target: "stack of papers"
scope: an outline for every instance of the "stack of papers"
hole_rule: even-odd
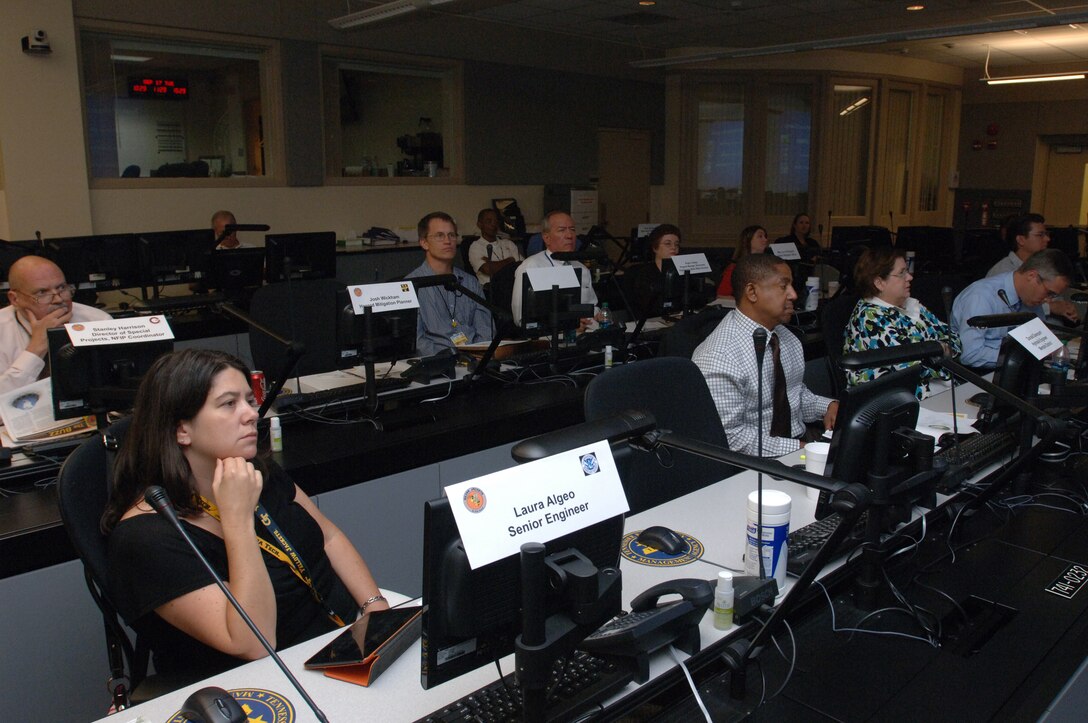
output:
[[[78,435],[95,428],[95,420],[92,416],[58,420],[54,418],[50,379],[44,379],[0,395],[0,413],[7,435],[13,443],[17,444]]]

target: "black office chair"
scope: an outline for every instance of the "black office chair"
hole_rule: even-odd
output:
[[[716,329],[718,325],[731,310],[725,307],[713,306],[684,318],[677,322],[662,335],[658,356],[684,357],[690,359],[698,346]]]
[[[336,307],[336,293],[345,286],[334,279],[312,279],[273,283],[254,291],[250,309],[253,319],[286,338],[304,345],[306,350],[291,375],[304,375],[331,371],[338,368],[339,356],[336,340],[336,327],[339,311]],[[255,368],[264,371],[270,383],[281,372],[287,351],[282,344],[251,328],[249,338]]]
[[[846,380],[845,373],[839,363],[842,356],[845,330],[859,298],[856,293],[845,292],[840,294],[825,304],[821,311],[821,328],[835,390],[834,396],[839,396],[846,389]]]
[[[703,375],[691,360],[675,357],[658,357],[615,367],[594,379],[585,390],[584,410],[587,421],[597,420],[625,410],[636,409],[648,412],[654,416],[660,429],[666,429],[688,438],[726,448],[728,444],[717,410]],[[626,450],[617,454],[616,461],[631,510],[631,515],[714,483],[736,473],[739,469],[684,452],[661,448],[655,453]]]
[[[112,479],[110,469],[113,459],[113,453],[127,429],[130,418],[125,418],[110,426],[106,432],[85,441],[70,454],[60,470],[57,486],[59,511],[72,545],[83,564],[85,579],[91,595],[103,616],[110,673],[108,685],[115,702],[139,702],[169,691],[171,686],[159,676],[146,677],[150,652],[134,632],[130,633],[112,601],[109,589],[106,539],[100,531],[99,523],[109,496]]]
[[[459,249],[463,269],[468,273],[476,276],[475,271],[469,259],[469,250],[472,245],[480,236],[472,234],[461,237]]]
[[[511,309],[515,273],[521,263],[512,263],[504,267],[491,277],[488,289],[489,297],[492,304],[510,313]],[[503,337],[508,338],[518,335],[521,331],[512,322],[508,321],[502,325]]]

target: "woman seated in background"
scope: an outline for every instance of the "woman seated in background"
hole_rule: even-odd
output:
[[[679,253],[682,236],[679,228],[671,224],[661,224],[652,231],[648,238],[653,255],[653,261],[636,266],[625,273],[628,288],[631,296],[630,300],[639,319],[657,314],[664,290],[664,278],[662,270],[663,259],[675,256]]]
[[[927,341],[938,341],[944,346],[946,354],[959,354],[961,350],[960,340],[953,330],[910,295],[910,283],[913,278],[908,269],[904,250],[894,250],[888,246],[866,250],[859,259],[854,270],[856,289],[861,296],[845,329],[843,354],[870,349]],[[885,367],[846,372],[848,386],[853,386],[876,378],[893,369],[904,369],[918,361]],[[924,368],[916,394],[920,400],[929,394],[929,383],[936,373],[932,369]],[[949,379],[948,372],[940,372],[940,378]]]
[[[821,249],[819,242],[810,235],[812,225],[810,217],[805,213],[799,213],[793,219],[789,234],[780,238],[776,239],[775,243],[794,243],[797,247],[803,262],[810,264],[815,263],[818,259]]]
[[[218,351],[190,349],[165,355],[154,364],[141,383],[131,421],[117,457],[112,492],[101,523],[107,537],[110,587],[120,612],[152,649],[156,671],[176,683],[199,679],[249,660],[266,656],[266,652],[172,524],[143,501],[147,487],[162,485],[192,538],[272,645],[282,649],[353,621],[359,611],[369,612],[389,607],[362,558],[350,542],[276,464],[257,457],[257,413],[246,366],[236,358]]]
[[[717,292],[717,297],[734,297],[734,291],[732,283],[732,275],[737,262],[746,255],[764,253],[769,245],[769,240],[765,228],[758,225],[753,225],[743,229],[731,262],[724,270]]]

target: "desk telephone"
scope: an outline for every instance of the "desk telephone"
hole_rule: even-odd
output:
[[[635,658],[638,663],[637,679],[641,684],[648,679],[648,655],[671,643],[690,655],[699,652],[701,645],[698,623],[713,602],[714,588],[707,580],[686,578],[666,582],[653,586],[635,598],[631,604],[631,612],[617,617],[600,628],[582,642],[578,647],[595,654]],[[659,604],[659,600],[666,595],[680,595],[681,599]]]

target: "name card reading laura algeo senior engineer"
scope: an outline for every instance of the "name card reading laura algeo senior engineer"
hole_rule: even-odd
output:
[[[148,342],[174,339],[174,334],[165,316],[161,315],[68,323],[65,327],[72,345],[78,347]]]
[[[605,440],[526,464],[446,487],[446,493],[471,567],[475,569],[519,552],[521,545],[528,542],[545,542],[627,512],[629,508],[609,445]]]

